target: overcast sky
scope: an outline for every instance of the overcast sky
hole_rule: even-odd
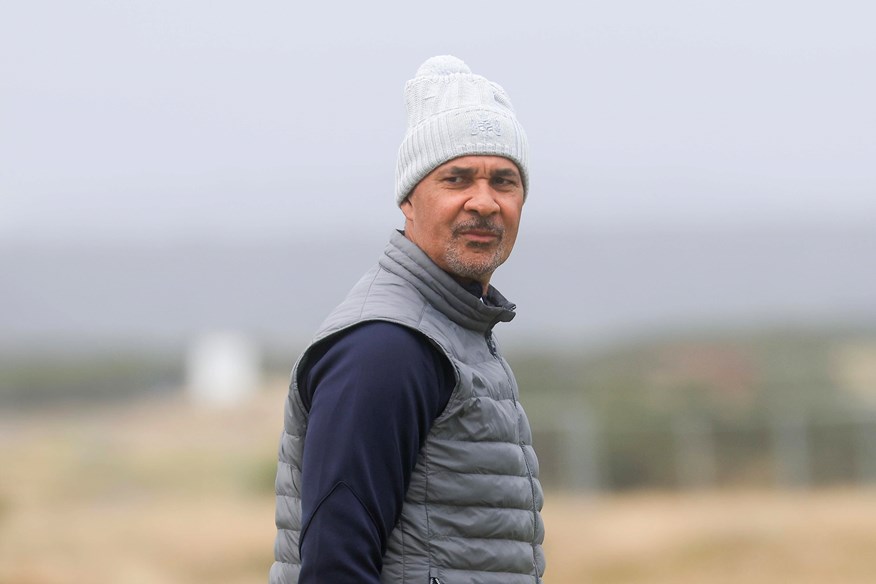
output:
[[[393,198],[395,155],[404,131],[403,86],[424,59],[436,54],[456,54],[475,71],[505,86],[530,137],[532,185],[523,220],[534,229],[625,229],[646,225],[728,227],[759,223],[876,222],[876,4],[868,1],[647,1],[552,3],[541,2],[341,3],[200,0],[98,1],[99,0],[6,2],[0,22],[0,242],[67,245],[79,242],[247,241],[391,229],[401,223]]]

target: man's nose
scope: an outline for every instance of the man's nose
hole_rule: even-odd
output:
[[[494,191],[487,180],[477,180],[473,186],[471,197],[466,201],[465,210],[477,213],[483,216],[487,216],[498,212],[500,208],[496,200]]]

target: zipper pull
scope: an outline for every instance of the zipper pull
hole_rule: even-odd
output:
[[[440,580],[436,577],[430,577],[430,579],[429,584],[441,584]]]

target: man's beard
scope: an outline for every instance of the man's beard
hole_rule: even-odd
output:
[[[445,260],[452,273],[461,277],[479,281],[493,273],[503,262],[506,256],[506,246],[503,227],[494,225],[484,217],[454,226],[451,240],[446,249]],[[474,241],[463,241],[463,232],[470,230],[488,231],[496,236],[496,241],[483,243]],[[466,249],[475,253],[465,253]]]

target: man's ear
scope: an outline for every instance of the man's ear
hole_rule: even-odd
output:
[[[407,222],[413,222],[413,207],[409,196],[401,203],[400,207],[402,211],[405,216]]]

